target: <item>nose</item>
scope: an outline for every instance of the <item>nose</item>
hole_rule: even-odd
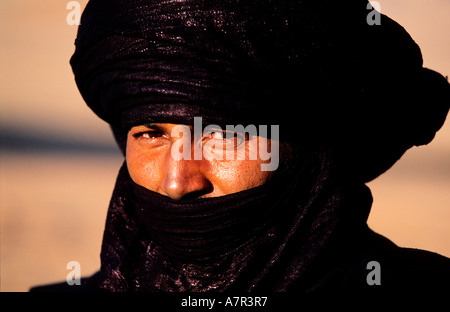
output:
[[[161,183],[160,188],[164,194],[175,200],[183,200],[197,198],[205,195],[213,191],[213,185],[207,178],[203,172],[204,166],[203,160],[184,160],[186,159],[175,160],[169,155],[166,160],[164,171],[164,178]]]

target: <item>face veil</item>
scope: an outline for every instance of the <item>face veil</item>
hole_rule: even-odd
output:
[[[238,291],[285,291],[296,286],[304,272],[309,272],[322,261],[331,242],[339,237],[347,237],[346,244],[353,245],[359,238],[348,236],[362,233],[372,200],[370,192],[363,184],[348,184],[335,181],[337,174],[333,174],[333,160],[327,151],[313,151],[301,161],[302,165],[295,169],[295,174],[283,177],[284,184],[275,182],[245,191],[221,197],[175,201],[141,187],[132,181],[124,163],[119,175],[109,210],[102,248],[101,288],[110,291],[192,291],[196,292],[233,290]]]
[[[410,146],[428,144],[444,122],[449,108],[449,84],[441,75],[423,67],[420,50],[405,30],[386,16],[381,15],[381,25],[374,27],[367,24],[367,1],[269,1],[263,0],[237,1],[208,1],[90,0],[83,14],[71,63],[78,88],[89,107],[101,118],[110,124],[120,148],[125,151],[127,132],[131,126],[152,122],[191,124],[194,117],[202,117],[205,123],[224,124],[280,124],[280,139],[296,148],[295,169],[273,185],[222,198],[175,203],[136,185],[131,181],[125,163],[120,171],[108,212],[102,248],[98,288],[112,291],[189,291],[260,290],[283,291],[295,289],[310,291],[324,287],[346,260],[362,253],[370,236],[366,223],[372,199],[364,183],[373,179],[393,165]]]

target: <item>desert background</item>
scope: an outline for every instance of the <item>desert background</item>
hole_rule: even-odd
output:
[[[66,264],[73,260],[80,262],[82,276],[88,276],[99,268],[101,243],[107,208],[118,170],[123,160],[107,125],[93,114],[84,103],[75,85],[69,62],[78,26],[68,24],[66,17],[71,11],[66,8],[69,1],[57,0],[0,0],[0,241],[0,291],[28,291],[31,286],[65,280],[68,272]],[[371,228],[389,238],[400,246],[430,250],[450,257],[450,117],[430,145],[409,150],[392,169],[368,184],[374,196],[374,202],[368,223]],[[425,66],[435,70],[446,76],[450,75],[450,0],[379,0],[381,11],[404,26],[421,48]],[[83,9],[87,0],[77,1]]]

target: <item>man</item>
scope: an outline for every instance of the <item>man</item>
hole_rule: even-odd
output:
[[[370,191],[364,184],[387,170],[412,146],[427,144],[443,124],[449,108],[449,84],[441,75],[423,67],[419,48],[399,25],[383,15],[379,27],[367,24],[367,1],[269,1],[257,0],[200,1],[90,0],[84,12],[71,62],[81,94],[96,114],[110,124],[125,157],[109,208],[102,248],[100,272],[83,282],[79,290],[132,291],[261,291],[320,292],[358,290],[373,291],[374,285],[388,289],[419,287],[442,287],[449,278],[450,259],[429,252],[401,248],[370,230],[366,223],[372,200]],[[382,277],[368,274],[368,267],[383,271]]]

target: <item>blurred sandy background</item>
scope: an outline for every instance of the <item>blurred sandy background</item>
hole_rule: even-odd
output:
[[[58,0],[0,0],[0,186],[1,238],[0,291],[26,291],[33,285],[65,280],[68,272],[65,265],[72,260],[80,262],[82,275],[90,275],[98,269],[100,248],[107,207],[122,158],[106,125],[87,108],[77,91],[68,62],[73,50],[77,27],[68,25],[66,21],[68,1]],[[375,199],[369,221],[370,227],[402,246],[426,249],[450,256],[450,120],[429,146],[412,149],[387,173],[369,184]],[[425,66],[450,76],[450,0],[380,0],[381,11],[403,25],[421,47]],[[88,1],[79,1],[82,9]]]

